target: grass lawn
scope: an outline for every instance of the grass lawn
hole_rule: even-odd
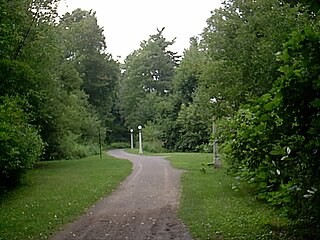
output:
[[[250,239],[254,240],[259,239],[293,239],[286,228],[288,221],[286,218],[280,216],[274,209],[268,208],[268,206],[257,201],[248,191],[245,187],[238,187],[237,190],[232,189],[236,182],[234,178],[226,174],[224,170],[218,170],[211,167],[207,168],[206,173],[200,171],[202,162],[212,162],[212,154],[188,153],[175,153],[173,154],[166,154],[174,167],[187,170],[183,175],[182,180],[182,190],[181,203],[179,213],[180,217],[190,229],[194,239]]]
[[[131,162],[124,160],[119,160],[105,155],[101,160],[99,156],[95,156],[79,160],[40,162],[35,169],[28,171],[25,179],[22,185],[17,189],[0,197],[0,240],[27,239],[48,239],[52,233],[56,231],[65,224],[74,220],[101,197],[112,192],[125,177],[131,173]]]

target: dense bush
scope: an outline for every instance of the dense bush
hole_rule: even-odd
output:
[[[123,148],[130,148],[130,143],[128,142],[114,142],[110,144],[110,147],[114,149]]]
[[[145,126],[142,131],[143,132],[142,136],[143,140],[143,148],[145,151],[157,153],[166,152],[166,151],[163,146],[164,146],[164,143],[160,140],[162,136],[162,132],[157,127],[154,123],[150,122],[148,122]]]
[[[307,226],[308,235],[319,236],[320,210],[319,178],[320,170],[320,114],[320,54],[318,50],[320,46],[320,31],[319,26],[309,26],[300,32],[293,32],[288,42],[284,44],[284,51],[278,55],[278,60],[283,63],[279,71],[283,74],[274,85],[273,89],[256,101],[241,108],[236,116],[229,123],[233,130],[229,132],[231,140],[225,150],[228,154],[230,165],[239,176],[255,186],[258,198],[263,199],[280,208],[298,224]],[[301,232],[305,234],[302,228]]]
[[[3,187],[11,186],[19,182],[20,179],[25,170],[32,167],[42,153],[43,147],[43,143],[36,129],[28,124],[28,118],[20,106],[22,105],[22,101],[16,98],[2,97],[0,99],[0,150],[1,148],[0,157],[0,186]]]

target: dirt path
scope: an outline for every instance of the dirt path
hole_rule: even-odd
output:
[[[53,237],[54,240],[71,239],[86,239],[94,240],[98,239],[123,240],[127,239],[134,240],[161,239],[165,240],[169,239],[192,240],[185,226],[179,220],[176,214],[180,193],[179,187],[181,171],[172,168],[167,160],[161,157],[140,156],[127,153],[121,150],[111,150],[108,154],[118,158],[130,160],[133,164],[133,172],[121,185],[114,193],[100,201],[78,220],[75,222],[66,226],[66,228]]]

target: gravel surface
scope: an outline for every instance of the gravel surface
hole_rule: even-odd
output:
[[[187,229],[177,217],[177,210],[179,202],[180,192],[180,181],[181,171],[175,169],[171,167],[169,162],[162,157],[146,156],[136,155],[127,153],[122,150],[111,150],[108,154],[118,158],[130,160],[133,164],[133,172],[119,187],[115,192],[100,201],[76,221],[68,225],[56,235],[52,238],[53,240],[72,239],[86,239],[90,240],[101,239],[122,240],[129,239],[133,240],[162,239],[166,240],[169,239],[190,240],[192,239]]]

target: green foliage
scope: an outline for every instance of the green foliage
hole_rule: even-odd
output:
[[[132,53],[126,58],[125,63],[123,77],[120,83],[119,95],[121,116],[125,119],[125,124],[129,129],[145,123],[154,119],[154,111],[161,114],[162,108],[158,109],[157,104],[165,103],[172,87],[171,83],[173,78],[174,70],[178,60],[176,54],[168,50],[169,47],[174,44],[174,41],[167,41],[163,36],[164,27],[162,30],[158,30],[157,34],[153,35],[146,41],[141,42],[140,48]]]
[[[184,52],[184,56],[176,72],[173,83],[172,109],[167,126],[176,133],[173,137],[168,131],[165,135],[168,140],[166,147],[178,150],[196,151],[209,144],[211,129],[211,121],[213,114],[217,119],[233,117],[241,105],[258,98],[270,90],[280,74],[277,70],[281,65],[274,55],[282,49],[282,43],[286,41],[290,33],[295,30],[300,31],[308,20],[309,16],[303,8],[295,7],[276,0],[256,1],[234,1],[225,1],[222,8],[212,11],[212,15],[207,21],[207,26],[202,34],[201,41],[193,38],[189,49]]]
[[[35,26],[46,25],[47,23],[52,24],[56,21],[57,14],[56,11],[59,0],[39,1],[41,0],[30,1],[14,0],[10,1],[0,0],[0,21],[1,25],[0,32],[0,59],[10,59],[17,60],[22,52],[34,41]]]
[[[36,129],[28,123],[28,118],[26,113],[21,109],[20,105],[25,103],[17,98],[1,97],[0,100],[0,146],[1,150],[0,157],[0,188],[14,185],[18,183],[26,170],[32,168],[33,164],[38,160],[42,153],[44,145]]]
[[[162,132],[157,125],[149,121],[143,129],[143,149],[148,152],[157,153],[166,152],[166,150],[164,148],[164,144],[161,140],[162,136]]]
[[[110,148],[114,149],[129,148],[130,148],[130,143],[129,141],[127,142],[113,142],[110,144]]]
[[[202,67],[205,63],[205,58],[204,53],[199,45],[199,39],[195,38],[190,38],[190,45],[189,49],[185,50],[183,58],[180,63],[178,68],[175,69],[175,74],[172,81],[172,93],[170,99],[166,101],[166,105],[167,111],[162,114],[161,121],[158,122],[163,132],[163,139],[165,147],[172,150],[194,150],[197,145],[196,140],[202,141],[204,138],[200,137],[195,139],[192,139],[191,135],[195,136],[192,131],[195,127],[196,124],[191,121],[196,120],[199,114],[194,114],[197,116],[189,116],[193,114],[194,108],[188,105],[193,102],[193,97],[198,85]],[[192,122],[191,126],[188,125]],[[201,129],[204,126],[200,126]],[[190,139],[193,142],[189,142]]]
[[[199,145],[208,143],[209,138],[210,134],[210,121],[209,123],[210,117],[206,114],[210,113],[204,109],[200,109],[195,107],[195,105],[191,105],[187,107],[184,105],[182,105],[180,110],[179,115],[176,121],[177,127],[179,130],[179,137],[176,142],[175,149],[182,151],[191,151],[196,149]]]
[[[58,24],[56,10],[58,1],[15,1],[2,2],[0,10],[1,26],[0,31],[4,33],[1,37],[0,66],[0,95],[19,96],[27,101],[28,123],[37,128],[45,145],[44,159],[75,158],[97,153],[99,134],[99,130],[103,139],[106,135],[106,127],[110,129],[110,124],[113,119],[111,110],[114,102],[114,92],[118,71],[118,65],[106,51],[102,28],[98,27],[95,13],[79,10],[71,14],[66,14]]]
[[[36,83],[33,69],[27,64],[16,60],[0,59],[0,70],[1,68],[0,77],[1,81],[0,86],[0,95],[2,96],[6,95],[13,96],[20,95],[25,96],[29,93],[30,89],[34,88]]]
[[[102,123],[108,130],[112,130],[114,117],[112,113],[116,99],[115,91],[120,72],[119,67],[117,62],[113,60],[111,55],[106,52],[105,38],[103,34],[103,28],[99,27],[95,13],[91,11],[86,11],[79,9],[77,9],[71,13],[66,13],[62,18],[59,25],[59,28],[63,37],[61,41],[64,46],[64,58],[67,60],[66,65],[77,70],[78,74],[82,79],[80,87],[88,96],[89,103],[93,106],[99,117]],[[64,78],[64,82],[68,83],[68,78]],[[78,84],[79,80],[74,83]],[[72,77],[71,75],[67,75],[68,77]]]
[[[60,89],[61,92],[55,96],[56,108],[50,108],[47,110],[48,117],[46,117],[46,126],[47,131],[42,134],[44,139],[48,142],[47,153],[46,152],[48,158],[55,159],[67,158],[67,159],[83,157],[98,153],[99,141],[99,131],[103,140],[105,136],[105,129],[102,127],[97,115],[92,109],[87,100],[87,95],[82,91],[75,91],[69,94]]]
[[[298,8],[293,8],[276,0],[254,1],[242,1],[235,0],[231,1],[226,1],[223,8],[214,11],[211,17],[207,20],[208,25],[203,34],[204,38],[203,44],[208,48],[209,61],[205,69],[207,72],[204,76],[204,84],[214,86],[210,90],[213,97],[219,97],[219,92],[223,100],[229,101],[230,107],[234,108],[252,97],[260,96],[270,89],[274,81],[280,75],[277,71],[279,65],[274,56],[275,53],[281,50],[282,44],[292,30],[300,27],[300,24],[304,22],[307,15],[302,14],[297,16]],[[216,67],[217,61],[220,63],[221,67]]]
[[[176,70],[173,80],[173,94],[175,95],[175,99],[179,105],[183,104],[187,105],[192,102],[192,98],[195,90],[198,85],[202,67],[205,63],[205,59],[204,55],[200,50],[199,39],[195,38],[190,38],[190,45],[189,49],[185,50],[184,54],[179,66]]]
[[[308,236],[318,236],[319,214],[319,187],[318,178],[320,166],[318,161],[319,157],[319,136],[320,132],[319,117],[320,107],[318,103],[319,93],[320,56],[319,51],[320,33],[318,24],[313,24],[300,31],[295,31],[291,34],[290,38],[284,45],[284,49],[277,59],[282,63],[280,70],[282,75],[275,83],[270,93],[264,95],[249,106],[243,106],[228,126],[236,130],[229,135],[231,141],[227,151],[230,164],[237,174],[248,182],[254,184],[259,198],[264,199],[274,205],[278,206],[294,220],[296,224],[308,225],[306,231],[300,230],[301,234]]]

